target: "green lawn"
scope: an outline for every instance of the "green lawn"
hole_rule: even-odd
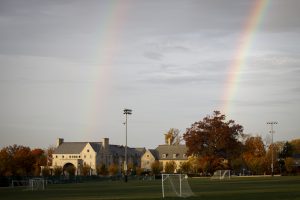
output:
[[[155,181],[130,181],[126,183],[119,181],[113,181],[91,182],[72,184],[66,184],[48,185],[47,189],[43,191],[30,191],[23,188],[0,188],[0,199],[7,200],[36,200],[34,199],[57,200],[61,199],[68,200],[88,200],[121,199],[134,199],[138,200],[147,199],[162,199],[161,188],[161,180],[157,180]],[[237,199],[248,200],[253,199],[257,200],[261,199],[266,200],[274,199],[287,200],[291,200],[300,199],[300,176],[296,177],[284,177],[244,178],[233,178],[230,180],[225,180],[221,181],[217,180],[212,180],[205,178],[199,178],[189,179],[190,185],[196,196],[185,199],[198,199],[209,200],[213,199],[232,200]],[[170,199],[177,199],[175,198],[167,198]]]

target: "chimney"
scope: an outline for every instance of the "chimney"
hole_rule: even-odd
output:
[[[169,136],[168,141],[168,145],[171,145],[171,138]]]
[[[64,139],[62,138],[58,138],[56,143],[56,147],[59,147],[64,141]]]
[[[102,144],[104,149],[108,149],[109,145],[109,138],[103,138],[102,140]]]

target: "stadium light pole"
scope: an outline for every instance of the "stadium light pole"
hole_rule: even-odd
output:
[[[274,167],[273,163],[274,157],[273,159],[274,155],[273,156],[274,152],[273,139],[273,135],[275,132],[273,126],[277,124],[278,124],[278,122],[272,121],[271,122],[267,122],[268,126],[269,124],[271,129],[270,131],[271,135],[271,143],[272,147],[271,152],[271,160],[272,158],[271,163],[271,171],[273,177],[274,175]]]
[[[125,124],[126,128],[126,135],[125,150],[125,155],[124,168],[125,182],[129,181],[128,180],[127,171],[127,115],[131,115],[132,114],[132,110],[130,109],[126,109],[126,108],[123,110],[126,118]]]

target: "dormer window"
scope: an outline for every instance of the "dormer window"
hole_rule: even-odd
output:
[[[183,158],[187,158],[187,155],[185,154],[183,154]]]
[[[162,158],[166,158],[167,156],[167,154],[162,154]]]
[[[177,154],[173,154],[173,158],[177,158]]]

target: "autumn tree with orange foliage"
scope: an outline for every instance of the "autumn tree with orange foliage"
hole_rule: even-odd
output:
[[[242,143],[238,140],[243,134],[243,127],[240,125],[235,123],[235,121],[231,120],[226,121],[226,116],[218,111],[214,111],[213,115],[205,117],[202,121],[198,121],[191,125],[191,128],[188,128],[183,136],[184,139],[188,148],[188,155],[193,155],[201,157],[206,157],[206,161],[210,169],[207,170],[212,173],[216,168],[224,166],[225,160],[230,165],[230,160],[235,158],[239,156],[242,148]]]
[[[46,157],[43,150],[41,149],[36,149],[32,150],[28,147],[23,146],[19,145],[12,145],[14,146],[10,146],[2,148],[0,152],[0,176],[30,176],[34,175],[36,176],[40,175],[40,166],[45,165],[46,163]]]
[[[45,151],[41,149],[37,148],[38,149],[33,149],[31,152],[32,156],[33,156],[35,161],[33,165],[34,169],[34,174],[35,176],[39,176],[41,173],[41,166],[46,166],[47,164],[47,156],[45,155]]]
[[[250,137],[245,141],[244,150],[243,154],[242,155],[243,160],[248,169],[252,171],[253,174],[263,174],[266,170],[266,165],[265,161],[266,151],[261,137],[259,136],[255,136],[257,137]]]

